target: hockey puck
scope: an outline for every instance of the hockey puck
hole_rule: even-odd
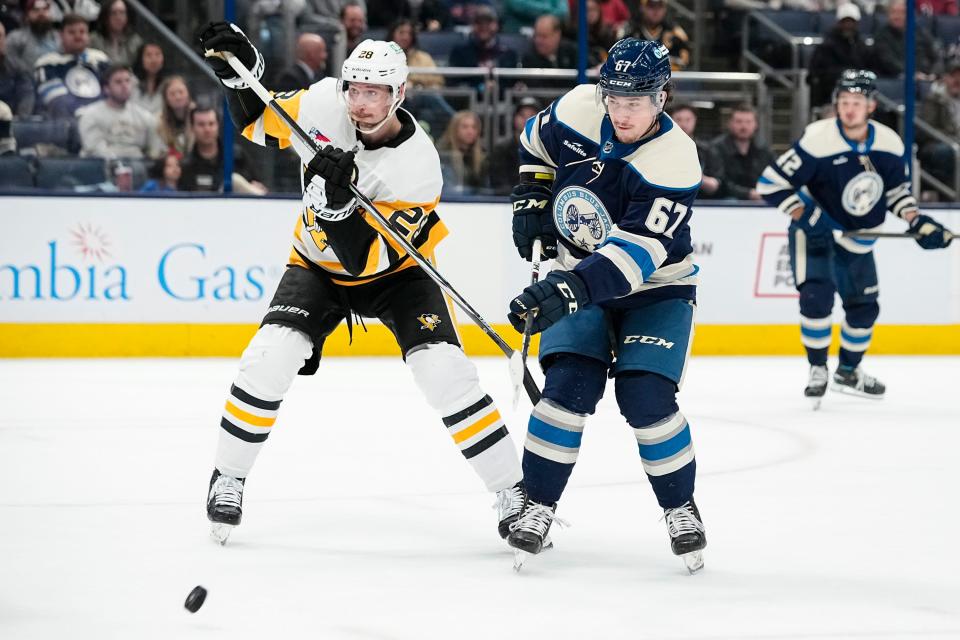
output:
[[[191,591],[184,602],[184,606],[189,612],[194,613],[200,609],[206,599],[207,591],[204,587],[198,585]]]

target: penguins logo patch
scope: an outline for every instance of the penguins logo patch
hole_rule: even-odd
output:
[[[571,186],[561,190],[554,200],[554,217],[555,225],[560,232],[569,242],[586,251],[592,251],[604,242],[612,226],[609,215],[600,199],[590,190],[575,186]]]
[[[842,193],[842,203],[844,210],[852,216],[860,217],[869,213],[877,204],[883,195],[883,178],[877,173],[868,171],[856,175],[846,185]]]
[[[417,319],[422,325],[420,329],[423,330],[435,331],[442,321],[436,314],[421,314]]]

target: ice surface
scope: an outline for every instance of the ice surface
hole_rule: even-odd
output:
[[[680,403],[693,428],[699,470],[697,500],[707,527],[706,569],[692,578],[670,552],[666,531],[638,458],[635,439],[615,408],[612,389],[588,424],[578,465],[558,512],[574,526],[553,533],[556,549],[529,560],[519,576],[512,571],[512,554],[496,535],[492,496],[486,494],[397,359],[324,359],[317,377],[297,379],[247,485],[243,523],[223,549],[210,541],[203,507],[223,403],[236,366],[233,360],[0,360],[0,639],[204,638],[445,639],[667,638],[704,639],[960,638],[960,564],[957,559],[960,422],[957,388],[960,358],[867,358],[867,370],[888,384],[888,397],[880,402],[828,393],[821,411],[813,413],[802,396],[807,370],[801,358],[697,358],[692,361]],[[478,359],[483,382],[508,419],[515,442],[522,445],[528,402],[512,415],[506,359]],[[196,615],[185,612],[182,601],[197,583],[209,588],[208,601]]]

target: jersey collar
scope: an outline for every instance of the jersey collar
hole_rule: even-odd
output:
[[[843,140],[847,143],[854,152],[861,154],[869,153],[875,138],[875,128],[872,122],[868,122],[868,134],[865,142],[860,142],[849,139],[844,133],[842,124],[838,116],[835,121],[839,134]]]
[[[673,128],[673,121],[664,112],[658,116],[659,130],[653,135],[630,144],[618,142],[615,138],[613,126],[608,114],[604,116],[601,126],[601,140],[598,155],[599,159],[615,158],[619,159],[630,155],[643,145],[665,134]]]

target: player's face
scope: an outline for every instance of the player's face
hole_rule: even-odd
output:
[[[849,128],[863,126],[866,122],[873,110],[874,102],[862,94],[846,92],[843,92],[838,95],[836,107],[838,116],[844,126]]]
[[[650,96],[632,96],[628,97],[618,96],[608,96],[605,98],[607,111],[615,130],[617,139],[621,142],[629,144],[638,141],[642,135],[647,132],[658,114],[657,108]]]
[[[384,85],[351,82],[347,90],[347,103],[350,117],[360,125],[377,125],[387,117],[393,101],[391,88]]]

